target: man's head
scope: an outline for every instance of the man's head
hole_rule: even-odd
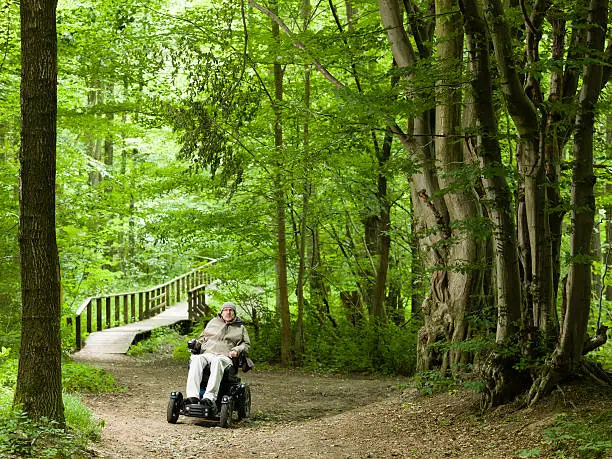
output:
[[[221,310],[221,317],[227,322],[231,322],[235,320],[236,316],[236,305],[230,302],[226,302],[222,305]]]

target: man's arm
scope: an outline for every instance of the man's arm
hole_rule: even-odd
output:
[[[250,350],[250,339],[247,330],[244,326],[241,326],[242,335],[241,339],[238,343],[233,349],[232,347],[232,352],[236,352],[236,357],[239,353],[243,352],[247,355]]]

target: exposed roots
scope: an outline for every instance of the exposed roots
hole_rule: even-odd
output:
[[[574,376],[581,374],[593,380],[598,384],[606,386],[612,386],[612,376],[608,373],[598,364],[584,360],[575,366],[570,365],[562,360],[555,354],[547,364],[543,368],[538,377],[532,385],[527,396],[527,402],[529,406],[533,405],[551,392],[553,388],[563,381]]]
[[[481,409],[486,410],[513,400],[519,395],[523,393],[531,381],[529,376],[526,372],[517,370],[515,367],[516,360],[508,357],[494,354],[482,362],[478,370],[485,382],[485,386],[481,403]]]

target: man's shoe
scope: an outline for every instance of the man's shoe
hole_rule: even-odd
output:
[[[186,405],[195,404],[199,404],[200,400],[198,398],[194,397],[190,397],[190,398],[185,399],[184,404]]]
[[[215,416],[217,415],[217,408],[216,403],[212,400],[208,398],[203,398],[201,402],[204,407],[208,407],[209,411],[209,414]]]

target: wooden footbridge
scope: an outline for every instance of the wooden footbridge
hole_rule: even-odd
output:
[[[206,288],[211,282],[209,267],[217,261],[213,260],[165,283],[142,291],[112,294],[86,298],[69,322],[74,321],[75,333],[75,357],[93,358],[107,354],[125,354],[137,335],[141,334],[156,328],[172,325],[184,321],[196,321],[209,312],[209,308],[206,302]],[[83,346],[83,332],[88,333]]]

